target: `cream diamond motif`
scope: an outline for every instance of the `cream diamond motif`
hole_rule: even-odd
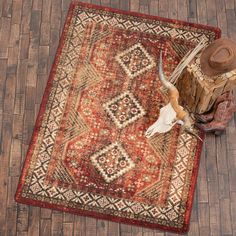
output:
[[[147,71],[156,65],[153,59],[146,50],[141,43],[137,43],[128,49],[120,53],[116,56],[116,59],[122,68],[123,68],[126,73],[130,78],[134,78],[139,75]]]
[[[105,110],[112,119],[118,128],[123,128],[145,115],[145,111],[144,110],[137,100],[133,95],[133,94],[128,91],[126,91],[121,94],[120,95],[115,97],[111,100],[104,104],[103,106]]]
[[[109,145],[99,151],[93,155],[91,157],[91,162],[102,176],[104,178],[105,182],[109,183],[118,178],[130,170],[135,166],[134,162],[130,159],[128,155],[120,143],[116,142],[114,143]]]

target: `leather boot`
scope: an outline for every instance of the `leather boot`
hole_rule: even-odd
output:
[[[196,114],[194,115],[196,120],[198,121],[196,122],[200,122],[205,123],[209,122],[213,120],[215,111],[205,114]]]
[[[214,106],[213,105],[212,111],[209,112],[205,114],[195,114],[195,118],[197,121],[198,122],[207,123],[213,120],[214,116],[214,115],[219,104],[225,101],[233,101],[234,99],[234,97],[232,91],[227,91],[229,92],[226,92],[219,96],[216,100]]]
[[[196,122],[196,126],[202,129],[206,132],[213,132],[216,134],[221,134],[225,129],[228,123],[232,118],[234,111],[236,111],[236,109],[235,105],[233,101],[225,101],[218,104],[214,117],[213,121],[210,122],[205,124],[197,123]]]

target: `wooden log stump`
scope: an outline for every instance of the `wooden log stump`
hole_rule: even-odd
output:
[[[236,70],[219,75],[215,76],[208,76],[203,73],[201,69],[200,62],[200,55],[198,55],[191,65],[187,66],[179,78],[177,82],[176,86],[180,94],[180,104],[184,105],[189,111],[198,114],[202,114],[210,110],[213,106],[217,98],[225,92],[233,90],[236,85]]]

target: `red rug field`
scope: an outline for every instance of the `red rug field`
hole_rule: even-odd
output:
[[[155,122],[159,115],[160,107],[166,104],[166,96],[160,89],[160,82],[157,76],[157,67],[160,51],[163,51],[165,75],[169,76],[186,52],[195,46],[201,38],[206,38],[209,43],[220,36],[220,31],[216,28],[171,20],[140,14],[100,7],[75,1],[71,4],[53,66],[44,95],[16,194],[17,202],[93,217],[182,233],[188,230],[202,143],[192,136],[180,130],[178,124],[167,134],[157,134],[148,140],[144,134],[148,127]],[[199,130],[198,135],[203,136]]]

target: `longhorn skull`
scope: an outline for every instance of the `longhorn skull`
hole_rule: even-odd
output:
[[[152,136],[157,132],[160,133],[164,133],[169,131],[176,123],[182,125],[182,128],[189,133],[190,133],[195,136],[201,140],[201,138],[196,135],[193,131],[193,121],[192,123],[188,112],[184,111],[183,107],[179,105],[178,101],[179,97],[179,93],[176,87],[166,79],[164,73],[163,74],[162,56],[162,52],[160,53],[159,70],[159,78],[162,84],[168,91],[168,93],[169,103],[165,106],[160,109],[160,115],[158,119],[153,125],[149,127],[145,134],[148,138]]]

